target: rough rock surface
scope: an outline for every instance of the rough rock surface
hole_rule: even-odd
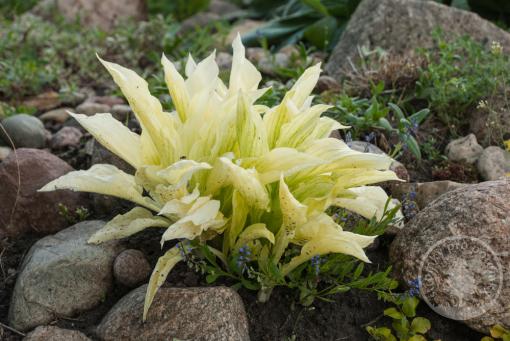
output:
[[[140,251],[135,249],[128,249],[119,254],[114,261],[113,270],[116,281],[128,287],[133,288],[143,283],[149,276],[152,270],[150,265],[144,254]]]
[[[171,340],[175,338],[182,340],[209,341],[238,341],[249,340],[247,316],[241,298],[234,290],[224,287],[176,288],[160,288],[149,311],[146,322],[142,323],[143,308],[147,284],[134,290],[120,300],[104,318],[97,329],[97,334],[100,339],[105,341],[122,340],[126,341],[135,340]]]
[[[59,130],[56,134],[52,136],[50,144],[52,148],[57,149],[62,149],[68,147],[74,147],[78,146],[83,135],[83,134],[78,128],[72,127],[64,127]]]
[[[49,182],[73,170],[67,163],[49,152],[42,150],[21,148],[10,154],[0,165],[0,223],[0,235],[5,234],[12,237],[19,236],[29,231],[43,234],[54,233],[70,225],[59,212],[59,204],[64,204],[72,213],[80,206],[87,207],[88,202],[86,194],[64,190],[49,192],[36,192],[42,187]],[[20,178],[18,186],[18,166]]]
[[[476,106],[469,116],[469,130],[475,134],[480,144],[485,147],[491,145],[496,145],[500,143],[502,137],[510,136],[510,111],[508,107],[508,96],[510,96],[510,91],[507,89],[501,89],[487,99],[487,105],[483,106]]]
[[[110,112],[111,107],[108,105],[94,102],[86,101],[78,106],[77,108],[76,106],[76,112],[80,114],[83,114],[87,116],[92,116],[98,113],[105,113]]]
[[[484,149],[479,159],[477,164],[478,170],[481,176],[485,180],[496,180],[505,177],[506,174],[510,172],[510,152],[506,151],[499,147],[495,146],[491,146]]]
[[[9,321],[14,328],[25,331],[40,325],[44,325],[59,317],[69,317],[92,308],[101,303],[113,283],[112,266],[116,255],[122,250],[119,241],[113,241],[97,245],[91,245],[86,243],[92,234],[104,226],[104,221],[84,221],[53,235],[45,237],[34,244],[25,257],[14,289],[9,312]]]
[[[39,116],[39,119],[43,121],[44,122],[49,121],[53,121],[61,124],[68,120],[70,116],[68,112],[68,111],[72,112],[75,110],[71,108],[67,108],[63,107],[65,108],[60,108],[51,110],[46,112]]]
[[[471,164],[476,162],[482,153],[483,149],[478,143],[475,134],[469,134],[467,136],[453,140],[447,145],[445,151],[447,156],[449,160],[453,161],[457,161],[464,162]]]
[[[5,130],[0,129],[0,138],[10,146],[9,136],[16,148],[43,148],[46,143],[46,135],[43,123],[36,117],[25,114],[18,114],[4,119],[1,123]],[[5,131],[7,135],[6,137]]]
[[[74,330],[64,329],[54,326],[39,326],[33,331],[28,334],[22,341],[90,341],[92,340],[82,333]]]
[[[422,209],[444,193],[469,185],[452,181],[445,180],[443,181],[436,181],[420,183],[404,183],[398,182],[392,183],[390,191],[393,197],[397,199],[401,199],[410,193],[415,191],[415,200],[419,208]]]
[[[106,30],[112,29],[118,20],[129,18],[140,20],[146,17],[145,5],[145,1],[141,0],[56,0],[57,7],[66,19],[73,21],[79,16],[81,23],[89,27],[99,27]]]
[[[358,56],[358,46],[366,46],[370,49],[380,47],[392,53],[399,54],[412,51],[419,47],[424,48],[433,47],[432,31],[437,27],[441,27],[447,40],[454,39],[459,36],[468,35],[482,44],[489,44],[493,41],[499,41],[506,50],[510,49],[510,34],[499,28],[490,22],[483,19],[476,14],[440,4],[433,1],[407,0],[363,0],[360,4],[351,18],[339,42],[335,48],[325,68],[330,75],[338,79],[342,77],[342,71],[350,67],[350,60],[355,63]]]
[[[404,282],[420,277],[422,282],[421,295],[436,311],[451,318],[460,319],[473,329],[487,333],[490,327],[498,323],[510,327],[510,257],[508,250],[510,239],[510,179],[505,180],[492,181],[466,186],[443,195],[417,214],[395,239],[390,249],[390,260],[394,266],[395,274]]]

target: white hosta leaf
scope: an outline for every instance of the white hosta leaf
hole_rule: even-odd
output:
[[[297,107],[300,108],[305,104],[305,102],[315,87],[319,78],[321,72],[320,63],[319,63],[314,66],[308,68],[305,71],[296,82],[292,88],[293,93],[292,100]]]
[[[381,219],[384,213],[384,208],[388,199],[386,192],[381,187],[375,186],[363,186],[361,187],[350,188],[347,192],[354,195],[354,198],[339,197],[333,200],[333,205],[341,207],[356,213],[368,219],[370,219],[375,216],[379,220]],[[390,209],[395,206],[390,204],[388,207]]]
[[[232,213],[230,222],[229,227],[226,231],[226,234],[224,244],[224,250],[226,254],[229,248],[234,245],[236,240],[238,236],[241,232],[245,225],[246,221],[249,211],[249,207],[244,198],[237,190],[234,189],[232,197]]]
[[[231,184],[245,199],[249,206],[265,210],[268,208],[269,202],[269,196],[267,190],[261,182],[258,174],[255,169],[245,169],[233,163],[230,159],[221,156],[220,161],[226,171],[226,176],[225,180],[227,184]]]
[[[154,216],[150,211],[141,207],[136,207],[124,214],[118,215],[109,222],[101,229],[92,235],[88,241],[90,243],[96,244],[115,239],[119,239],[127,237],[150,227],[156,227],[165,228],[170,225],[170,221],[161,217]]]
[[[195,172],[202,170],[212,169],[212,167],[208,164],[204,162],[198,162],[191,160],[181,160],[176,162],[168,167],[157,172],[157,175],[164,179],[170,184],[180,187],[186,185],[189,181]]]
[[[165,79],[169,92],[178,114],[181,122],[185,122],[187,118],[187,114],[189,103],[189,95],[183,77],[179,73],[175,67],[174,64],[169,61],[163,53],[162,57],[161,62],[163,66],[165,75]]]
[[[372,169],[354,168],[352,169],[342,169],[338,171],[339,172],[334,174],[337,176],[335,190],[341,189],[342,190],[347,188],[356,187],[377,183],[387,181],[403,181],[392,171],[381,171]]]
[[[177,220],[185,216],[191,207],[194,202],[200,197],[200,193],[197,187],[193,192],[183,196],[179,198],[175,198],[169,201],[164,205],[159,214]]]
[[[332,253],[340,253],[350,255],[370,264],[370,261],[363,250],[363,248],[371,244],[376,237],[377,236],[365,236],[346,231],[338,230],[336,233],[322,234],[303,245],[300,255],[292,258],[290,262],[284,265],[282,271],[284,275],[286,275],[295,268],[315,256],[319,256]]]
[[[114,166],[105,164],[97,164],[92,166],[89,170],[83,170],[70,172],[47,184],[38,191],[45,192],[60,189],[67,189],[76,191],[96,193],[118,197],[127,200],[156,211],[160,211],[158,205],[149,198],[142,196],[142,187],[136,184],[134,176],[125,173]]]
[[[159,258],[154,270],[149,281],[144,304],[143,321],[147,320],[147,315],[150,307],[152,303],[157,291],[166,280],[169,273],[172,269],[179,261],[184,260],[177,246],[166,252],[163,256]]]
[[[281,129],[280,135],[275,146],[282,147],[289,147],[298,148],[304,145],[314,137],[313,134],[319,123],[320,115],[332,106],[320,104],[312,107],[304,112],[297,115],[289,122],[284,124]]]
[[[316,171],[319,173],[332,171],[336,171],[340,168],[367,168],[379,170],[387,170],[392,162],[392,159],[386,155],[381,154],[363,153],[352,150],[341,140],[333,138],[325,138],[323,139],[315,140],[306,148],[305,152],[328,161],[327,165],[319,167]]]
[[[213,90],[217,87],[219,79],[218,77],[219,69],[216,63],[215,58],[215,51],[206,58],[197,64],[189,74],[188,78],[185,82],[187,90],[191,97],[192,102],[194,95],[203,91],[207,91],[207,89]]]
[[[239,236],[239,238],[236,243],[235,248],[238,249],[244,246],[248,243],[254,240],[261,238],[267,239],[270,243],[275,244],[275,238],[273,233],[267,229],[266,225],[262,223],[256,223],[258,224],[253,224],[245,228]]]
[[[93,116],[88,116],[80,114],[68,113],[85,129],[102,145],[110,151],[118,156],[127,162],[135,168],[139,167],[143,164],[141,155],[141,143],[140,136],[130,131],[128,127],[124,126],[121,122],[112,117],[110,113],[99,113]]]
[[[220,202],[216,200],[211,200],[207,197],[199,197],[193,204],[185,216],[170,226],[165,232],[162,237],[161,243],[174,239],[183,238],[191,240],[196,238],[209,229],[217,229],[223,226],[226,222],[219,210],[220,206]]]
[[[243,93],[240,93],[238,97],[236,124],[237,139],[239,146],[239,154],[241,158],[246,157],[258,156],[266,154],[269,150],[266,131],[262,119],[260,115],[252,110]]]
[[[246,92],[252,90],[256,90],[262,78],[261,74],[251,62],[245,58],[245,49],[242,43],[239,33],[232,43],[233,50],[233,57],[229,83],[229,95],[236,95],[239,90]]]
[[[273,250],[273,255],[276,262],[278,262],[283,254],[288,245],[290,240],[294,237],[295,231],[298,227],[306,223],[307,219],[307,207],[295,199],[285,182],[283,176],[280,179],[279,193],[280,205],[282,216],[282,224],[276,236],[276,244]]]
[[[260,174],[260,179],[263,184],[267,184],[273,182],[278,181],[282,173],[286,177],[304,169],[317,166],[327,162],[312,155],[300,152],[293,148],[276,148],[267,153],[254,161],[254,166]]]
[[[162,162],[166,164],[176,160],[180,157],[180,146],[174,120],[170,114],[164,112],[161,104],[158,99],[151,95],[146,81],[133,71],[117,64],[104,61],[98,57],[101,62],[106,68],[112,76],[115,82],[121,89],[142,127],[142,131],[146,129]],[[148,140],[142,142],[148,144]],[[152,149],[150,146],[147,150]]]

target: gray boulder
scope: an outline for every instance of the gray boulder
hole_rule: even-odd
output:
[[[447,145],[445,151],[447,156],[449,160],[463,162],[471,164],[476,162],[482,153],[483,149],[478,143],[475,134],[469,134],[467,136],[453,140]]]
[[[378,47],[395,54],[402,54],[413,51],[417,48],[427,48],[433,46],[432,31],[438,27],[442,29],[446,40],[450,40],[460,36],[468,35],[475,40],[483,44],[489,44],[493,41],[499,41],[508,53],[510,46],[510,34],[490,22],[483,19],[474,13],[443,5],[433,1],[407,0],[363,0],[352,16],[340,40],[334,50],[325,68],[330,75],[338,79],[342,78],[342,74],[345,69],[351,69],[350,63],[356,63],[359,57],[358,46],[365,46],[371,49]]]
[[[16,148],[44,148],[46,143],[46,132],[43,123],[36,117],[25,114],[18,114],[4,119],[1,123],[5,130],[5,132],[0,128],[0,137],[6,144],[10,145],[9,136]]]
[[[183,340],[206,341],[242,341],[249,340],[248,323],[243,303],[239,295],[232,289],[224,287],[176,288],[159,288],[144,324],[142,320],[143,308],[147,285],[143,285],[131,292],[120,300],[103,319],[97,329],[97,336],[104,341],[124,340],[125,341],[144,340],[163,341],[176,339]]]
[[[85,221],[68,228],[54,235],[48,236],[35,243],[25,257],[20,269],[13,293],[9,313],[9,322],[14,328],[24,331],[46,324],[60,317],[70,317],[95,307],[103,301],[113,283],[112,267],[115,257],[121,250],[121,245],[117,240],[97,245],[91,245],[86,243],[92,234],[104,226],[104,221]]]
[[[415,216],[397,236],[390,247],[390,260],[394,267],[394,274],[405,283],[420,278],[422,283],[420,293],[421,297],[438,313],[453,319],[460,320],[472,328],[486,334],[493,325],[498,324],[510,327],[510,254],[508,250],[510,239],[510,180],[485,182],[460,188],[442,195]]]
[[[481,176],[485,180],[495,180],[503,178],[506,174],[510,172],[510,152],[506,151],[499,147],[495,146],[491,146],[484,149],[477,163],[478,170]]]
[[[90,341],[92,340],[82,333],[74,330],[64,329],[54,326],[39,326],[33,331],[28,334],[22,341]]]

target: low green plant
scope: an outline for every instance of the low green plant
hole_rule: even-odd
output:
[[[494,41],[490,48],[486,48],[468,37],[463,37],[450,42],[443,39],[441,30],[435,30],[433,34],[435,47],[429,50],[421,50],[421,54],[427,59],[427,67],[421,70],[416,90],[417,97],[427,100],[431,108],[450,128],[453,133],[466,122],[465,117],[468,110],[474,108],[483,99],[489,99],[498,92],[506,93],[508,82],[510,78],[510,61],[507,55],[503,53],[501,45]]]
[[[86,208],[81,206],[75,209],[74,212],[70,210],[67,206],[61,203],[60,202],[58,206],[59,214],[70,224],[75,224],[84,221],[90,216],[90,211]]]
[[[374,129],[379,129],[384,131],[390,135],[396,135],[402,145],[397,149],[406,148],[419,160],[421,159],[421,152],[419,144],[415,137],[417,133],[419,126],[429,114],[429,109],[423,109],[411,115],[405,115],[401,108],[393,103],[383,104],[376,95],[369,99],[360,99],[342,95],[339,99],[333,113],[334,117],[340,121],[352,126],[353,138],[358,138],[362,135],[369,136],[368,132]]]
[[[263,41],[267,42],[271,46],[275,45],[282,46],[296,43],[302,40],[320,49],[332,49],[335,45],[344,29],[351,15],[361,0],[319,0],[289,1],[279,0],[275,1],[261,0],[247,1],[250,8],[261,16],[272,19],[265,25],[244,36],[243,41],[248,45],[256,45]]]
[[[155,16],[144,22],[137,23],[128,21],[119,24],[111,33],[107,33],[98,28],[86,28],[79,24],[66,22],[57,15],[51,22],[30,14],[26,14],[13,21],[0,17],[0,98],[12,102],[18,102],[24,97],[38,94],[44,90],[51,89],[56,90],[77,88],[85,86],[108,90],[109,78],[94,65],[96,53],[122,63],[129,63],[138,70],[147,75],[156,73],[154,67],[159,62],[160,54],[152,51],[163,51],[173,58],[178,59],[187,56],[186,51],[190,51],[197,55],[202,56],[213,47],[217,40],[211,38],[212,31],[218,31],[217,37],[225,35],[226,27],[220,22],[179,35],[179,24],[169,17]],[[150,83],[155,87],[159,84],[156,77]]]
[[[502,326],[503,325],[495,324],[490,330],[490,335],[492,336],[486,336],[481,339],[481,341],[496,341],[494,340],[510,341],[510,330]]]
[[[416,316],[416,309],[420,301],[413,293],[408,293],[400,295],[389,293],[385,293],[381,295],[384,300],[393,304],[393,306],[384,310],[384,316],[389,317],[392,321],[391,328],[385,327],[379,327],[367,326],[366,329],[373,339],[379,341],[427,341],[425,334],[431,329],[431,324],[429,320],[422,317]]]
[[[123,92],[142,128],[141,134],[134,133],[109,114],[71,115],[104,146],[133,166],[136,172],[130,175],[111,165],[97,164],[86,170],[70,172],[44,186],[40,191],[67,189],[115,196],[134,202],[137,206],[128,212],[114,218],[90,238],[89,243],[100,243],[108,240],[124,238],[148,228],[160,229],[162,233],[161,244],[171,242],[173,246],[159,258],[148,285],[143,316],[145,320],[156,293],[175,264],[182,261],[210,262],[218,272],[209,272],[207,279],[212,281],[220,275],[235,276],[247,287],[259,291],[259,301],[267,301],[273,288],[309,273],[310,260],[330,255],[339,255],[335,260],[329,258],[320,268],[341,266],[349,272],[340,283],[346,287],[379,285],[388,288],[387,272],[361,279],[362,266],[356,265],[354,275],[350,275],[352,257],[369,262],[364,250],[378,236],[361,234],[346,230],[326,212],[331,207],[341,207],[368,219],[384,220],[386,210],[393,211],[395,216],[401,216],[382,188],[369,184],[398,179],[395,173],[388,169],[392,160],[385,155],[358,152],[350,149],[343,141],[328,137],[333,130],[348,128],[331,119],[320,115],[331,107],[323,104],[312,105],[311,93],[320,75],[320,64],[308,68],[278,104],[272,107],[254,104],[268,89],[258,89],[262,76],[245,57],[245,49],[238,35],[233,44],[233,61],[228,86],[218,77],[219,72],[214,53],[198,64],[190,57],[185,68],[186,80],[164,54],[161,60],[175,111],[169,113],[164,111],[160,101],[151,95],[147,82],[133,71],[113,63],[101,61]],[[253,273],[255,286],[242,280],[243,274]]]

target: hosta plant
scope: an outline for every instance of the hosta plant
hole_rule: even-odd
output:
[[[175,112],[164,112],[161,103],[150,94],[147,83],[134,72],[119,65],[101,60],[126,97],[142,128],[141,134],[135,134],[106,112],[90,116],[75,114],[71,115],[102,144],[134,167],[137,171],[132,176],[111,165],[96,164],[86,171],[73,171],[44,186],[41,191],[67,189],[111,195],[134,202],[137,206],[127,213],[115,217],[89,239],[90,244],[126,237],[148,228],[162,229],[161,245],[176,240],[180,241],[160,257],[149,282],[144,309],[144,320],[156,292],[175,264],[186,259],[189,253],[197,252],[213,261],[218,260],[224,272],[234,274],[240,272],[231,260],[240,255],[264,278],[271,278],[276,271],[283,280],[292,275],[294,270],[318,256],[330,254],[344,254],[369,262],[363,249],[372,243],[375,237],[345,231],[326,211],[330,206],[342,207],[370,219],[381,219],[389,198],[381,188],[367,185],[398,178],[388,168],[391,162],[390,157],[352,151],[343,141],[328,137],[333,130],[347,128],[336,121],[321,115],[329,105],[312,105],[311,93],[320,75],[320,64],[307,69],[277,106],[271,108],[255,104],[267,89],[258,89],[262,76],[245,57],[245,50],[239,37],[233,42],[233,61],[228,87],[219,78],[214,53],[198,64],[190,57],[185,68],[185,79],[164,55],[161,60]],[[262,281],[259,287],[262,299],[267,299],[272,287],[279,282]],[[287,250],[301,250],[289,259]]]

